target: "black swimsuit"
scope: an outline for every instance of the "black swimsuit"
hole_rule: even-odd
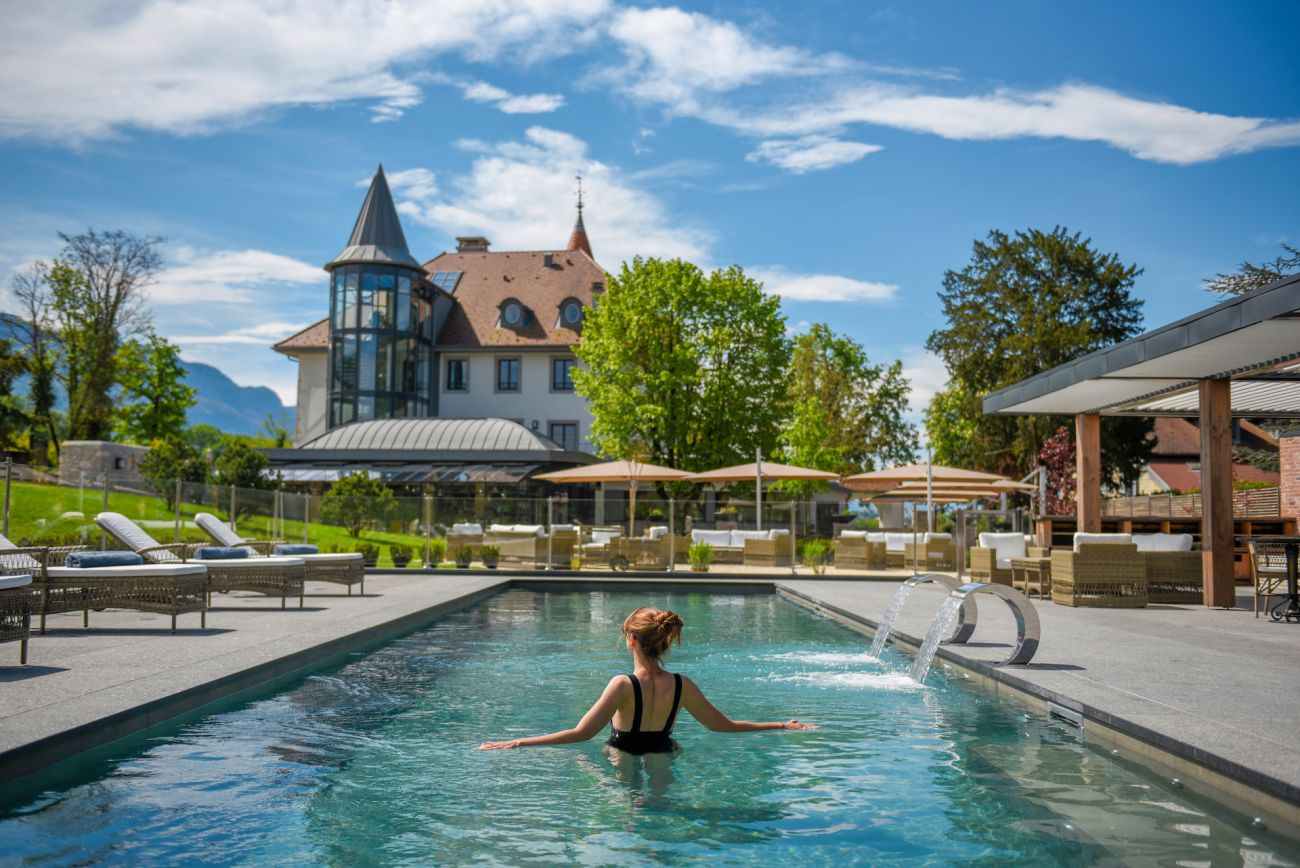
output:
[[[649,753],[668,753],[676,750],[676,744],[670,737],[680,700],[682,685],[681,675],[674,673],[675,689],[672,707],[663,730],[655,732],[642,732],[640,728],[642,717],[642,694],[639,682],[635,675],[629,675],[634,693],[634,709],[632,725],[630,731],[621,731],[611,725],[612,733],[607,744],[629,753],[638,755]]]

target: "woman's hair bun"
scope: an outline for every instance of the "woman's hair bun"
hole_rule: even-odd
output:
[[[630,614],[624,622],[623,631],[625,635],[634,635],[643,651],[652,658],[656,658],[665,653],[673,642],[680,642],[681,631],[684,623],[679,615],[669,610],[658,610],[652,607],[641,607]]]

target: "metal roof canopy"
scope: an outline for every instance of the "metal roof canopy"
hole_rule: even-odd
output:
[[[1232,415],[1300,419],[1300,281],[1298,274],[1222,303],[1165,326],[1088,355],[992,393],[983,399],[984,413],[1000,415],[1072,415],[1083,413],[1141,416],[1198,416],[1197,384],[1200,380],[1230,378]]]

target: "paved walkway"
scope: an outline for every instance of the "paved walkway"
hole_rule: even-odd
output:
[[[1300,806],[1300,660],[1300,624],[1280,624],[1252,616],[1250,596],[1242,594],[1235,610],[1216,610],[1198,606],[1151,605],[1143,609],[1071,608],[1034,600],[1041,622],[1042,643],[1031,665],[997,670],[1000,678],[1139,736],[1144,740],[1195,758],[1209,767],[1288,794],[1289,801]],[[892,582],[789,581],[787,587],[876,624],[898,585]],[[1009,609],[993,597],[980,597],[978,628],[969,646],[942,648],[939,655],[968,661],[995,662],[1006,656],[1016,632]],[[906,641],[919,643],[944,598],[944,590],[930,584],[914,590],[894,627]]]

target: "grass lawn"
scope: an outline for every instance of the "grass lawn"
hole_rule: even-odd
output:
[[[8,538],[16,543],[50,534],[80,536],[87,544],[98,545],[100,531],[91,520],[95,514],[106,510],[102,491],[35,483],[15,482],[12,487]],[[351,537],[344,528],[312,521],[308,527],[308,541],[327,551],[334,547],[342,551],[354,551],[361,541],[381,546],[379,566],[392,567],[389,549],[390,544],[402,543],[412,547],[414,556],[411,566],[419,566],[424,550],[424,538],[418,535],[365,529],[359,539]],[[142,524],[161,544],[175,541],[175,516],[162,498],[121,492],[110,492],[107,511],[118,512]],[[206,535],[191,523],[197,513],[214,511],[212,507],[182,502],[180,510],[182,522],[181,539],[187,542],[207,541]],[[244,537],[264,539],[270,535],[271,517],[263,515],[242,515],[238,522],[239,533]],[[287,520],[283,523],[285,538],[291,542],[303,542],[303,522]]]

